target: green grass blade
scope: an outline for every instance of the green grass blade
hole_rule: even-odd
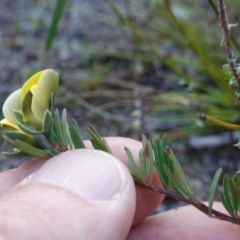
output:
[[[60,21],[65,7],[66,1],[67,0],[57,0],[56,3],[54,11],[52,18],[52,21],[48,31],[47,37],[45,43],[45,52],[48,52],[51,48],[54,41],[54,39],[56,35],[58,27]]]

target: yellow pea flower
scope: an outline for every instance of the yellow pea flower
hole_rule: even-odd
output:
[[[6,100],[3,105],[2,111],[5,118],[2,120],[0,122],[1,127],[4,126],[6,126],[13,129],[14,130],[19,130],[19,128],[17,125],[16,119],[15,118],[11,110],[13,109],[16,110],[21,110],[20,97],[20,93],[21,89],[14,91]]]
[[[58,89],[59,80],[58,75],[55,71],[50,69],[46,69],[35,74],[30,78],[26,81],[22,88],[14,92],[8,97],[3,106],[3,114],[5,118],[0,121],[0,125],[9,127],[17,130],[19,129],[16,123],[16,120],[11,110],[21,110],[23,114],[23,120],[26,122],[30,122],[36,124],[37,126],[41,126],[43,119],[45,111],[50,108],[51,100],[52,93],[56,93]]]

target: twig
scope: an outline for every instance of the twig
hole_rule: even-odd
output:
[[[219,15],[220,25],[223,31],[224,40],[229,64],[230,67],[233,75],[235,78],[237,82],[237,87],[239,91],[240,89],[240,75],[237,71],[237,69],[236,58],[232,49],[231,38],[230,31],[231,27],[236,26],[235,24],[229,24],[228,15],[227,17],[225,2],[224,0],[218,0],[219,11]]]
[[[206,214],[208,214],[209,208],[204,204],[198,201],[197,202],[186,198],[172,191],[167,190],[162,188],[151,185],[148,188],[152,189],[154,191],[165,195],[169,197],[173,198],[178,201],[184,202],[188,204],[192,205],[198,209]],[[227,215],[217,211],[217,210],[212,209],[211,214],[209,217],[226,221],[239,225],[240,225],[240,220]]]

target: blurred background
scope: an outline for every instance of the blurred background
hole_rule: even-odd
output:
[[[239,167],[239,149],[233,146],[238,140],[239,134],[204,122],[199,119],[200,114],[204,113],[222,120],[240,124],[239,104],[235,105],[234,88],[230,88],[222,72],[222,66],[227,60],[222,40],[222,33],[219,25],[216,1],[204,0],[184,0],[180,1],[160,0],[67,0],[46,1],[30,0],[14,1],[0,0],[0,107],[12,91],[19,88],[32,74],[42,69],[51,68],[59,73],[61,82],[56,104],[59,109],[67,108],[69,119],[74,117],[81,127],[84,138],[88,138],[84,128],[89,124],[93,124],[102,136],[121,136],[141,139],[141,134],[146,134],[149,138],[160,137],[166,132],[171,146],[183,167],[199,198],[206,201],[209,189],[205,187],[210,185],[213,176],[218,167],[223,167],[226,173],[233,174]],[[228,0],[226,4],[230,22],[237,23],[240,19],[240,2],[236,0]],[[24,158],[12,158],[0,155],[0,170],[3,171],[17,166],[28,159]],[[232,38],[235,54],[239,56],[240,48],[239,27],[232,29]],[[6,147],[0,138],[1,150]]]

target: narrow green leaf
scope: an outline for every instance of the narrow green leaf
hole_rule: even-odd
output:
[[[130,150],[126,147],[124,149],[126,152],[130,166],[131,166],[131,173],[135,181],[137,181],[139,183],[145,184],[144,180],[142,176],[142,174],[137,167],[135,162],[133,158],[133,156]]]
[[[175,176],[174,176],[166,165],[164,165],[164,170],[165,168],[166,174],[167,174],[172,186],[176,192],[177,192],[181,195],[188,199],[193,200],[193,197],[192,192],[189,192],[188,189],[184,188],[186,186],[183,186],[181,182],[180,184],[175,178]]]
[[[35,142],[34,141],[34,140],[33,136],[25,134],[24,133],[11,131],[12,132],[8,131],[10,132],[6,132],[2,135],[6,135],[9,138],[14,141],[18,139],[19,140],[29,143]]]
[[[183,171],[181,166],[176,158],[174,154],[170,148],[171,147],[167,147],[167,153],[171,161],[173,162],[174,170],[175,171],[174,174],[175,177],[179,177],[179,179],[184,187],[184,188],[188,190],[187,191],[192,193],[192,190],[190,185]]]
[[[42,150],[39,149],[32,146],[21,141],[18,141],[17,139],[16,143],[16,147],[18,148],[22,151],[33,157],[40,158],[44,158],[49,157],[47,153]]]
[[[101,137],[93,126],[89,125],[86,129],[86,130],[92,138],[93,139],[90,139],[91,142],[94,148],[94,149],[101,150],[106,152],[111,153],[111,151],[106,141],[103,139]]]
[[[167,181],[166,177],[167,177],[165,173],[164,174],[163,165],[161,163],[161,143],[159,139],[156,139],[153,144],[153,147],[155,159],[154,162],[155,168],[157,171],[159,176],[161,176],[161,179],[163,186],[166,186]]]
[[[234,217],[233,211],[231,205],[229,205],[229,203],[226,199],[225,194],[221,194],[220,199],[223,205],[229,214],[233,217]]]
[[[220,199],[224,199],[225,207],[227,211],[228,209],[229,214],[232,216],[234,216],[234,209],[232,205],[231,197],[230,192],[229,180],[228,176],[224,176],[223,181],[223,197]]]
[[[71,121],[72,124],[76,129],[81,136],[81,131],[76,121],[74,120],[76,119],[72,119],[72,123]]]
[[[165,151],[166,155],[167,153],[168,158],[166,158],[166,162],[169,169],[172,173],[174,175],[176,171],[175,167],[174,163],[175,165],[175,161],[173,161],[174,158],[178,164],[178,161],[173,154],[172,150],[169,148],[171,147],[166,146]],[[169,151],[170,149],[170,152],[167,152]],[[173,159],[171,159],[172,156]],[[170,156],[169,154],[170,153]]]
[[[33,157],[40,158],[45,158],[50,156],[45,152],[44,151],[34,147],[21,141],[17,140],[16,139],[12,145],[20,150],[25,153]]]
[[[45,133],[49,132],[52,128],[53,124],[53,118],[51,112],[48,110],[46,110],[44,114],[43,124],[42,128],[44,133]]]
[[[238,215],[240,212],[240,185],[239,187],[240,181],[240,177],[238,173],[235,173],[232,179],[236,188],[237,195],[238,199]]]
[[[101,136],[100,135],[95,128],[91,125],[88,126],[89,131],[91,131],[97,138],[101,139]]]
[[[153,176],[154,161],[153,150],[150,141],[148,141],[146,137],[143,134],[142,139],[142,143],[143,147],[139,152],[140,171],[141,171],[143,179],[148,183],[150,184],[152,182]]]
[[[137,167],[132,154],[129,148],[125,147],[124,148],[124,149],[128,157],[129,162],[132,170],[133,172],[138,173],[139,171],[139,169]]]
[[[168,164],[169,159],[167,154],[167,152],[166,154],[167,142],[167,136],[165,135],[163,135],[161,142],[161,157],[163,164],[169,165]]]
[[[211,185],[210,190],[208,201],[208,212],[209,210],[208,214],[211,215],[212,209],[214,198],[215,193],[219,180],[220,177],[222,172],[222,169],[221,168],[216,171],[218,172],[216,172]]]
[[[50,106],[50,111],[52,115],[54,115],[55,103],[55,93],[52,93],[51,97]]]
[[[148,177],[149,175],[148,181],[152,183],[153,178],[154,174],[154,153],[151,142],[149,140],[148,143],[148,151],[149,155],[148,168]]]
[[[58,151],[53,149],[46,149],[44,150],[49,156],[53,157],[61,153],[61,152]]]
[[[239,174],[234,174],[233,178],[231,179],[233,180],[236,187],[239,187]]]
[[[154,155],[155,157],[154,164],[160,178],[164,187],[166,188],[169,184],[169,180],[167,174],[166,174],[163,166],[165,165],[169,165],[167,164],[167,160],[168,156],[167,156],[165,151],[164,150],[164,144],[165,146],[164,138],[163,138],[161,143],[160,139],[156,139],[154,142]]]
[[[233,207],[234,213],[237,213],[238,211],[238,203],[239,201],[238,196],[237,189],[232,179],[230,177],[229,182],[229,183],[231,194],[232,205]]]
[[[57,139],[57,141],[56,142],[61,144],[62,146],[66,146],[66,144],[65,140],[63,136],[62,130],[62,126],[58,110],[56,109],[54,113],[54,121],[53,130]]]
[[[238,212],[237,210],[239,216],[240,212],[240,189],[238,185],[237,189],[238,201]]]
[[[169,165],[169,158],[166,152],[168,142],[167,141],[167,136],[165,135],[163,135],[161,142],[162,147],[161,148],[161,158],[163,159],[163,163],[167,165],[168,167]],[[172,172],[173,174],[173,171]]]
[[[104,139],[105,138],[101,139],[104,146],[105,151],[109,153],[112,153],[110,148],[106,140]]]
[[[63,138],[65,139],[65,143],[68,148],[69,149],[73,149],[73,145],[71,141],[70,133],[69,132],[69,128],[67,120],[67,113],[66,109],[63,109],[62,114],[62,123],[61,121],[62,130]]]
[[[85,146],[80,135],[79,134],[79,133],[75,127],[73,126],[69,126],[69,130],[71,138],[71,140],[74,145],[75,149],[85,148]]]
[[[55,131],[53,131],[55,130],[51,131],[50,138],[49,142],[53,143],[57,143],[58,142],[58,138]]]
[[[19,140],[28,144],[32,146],[36,147],[40,149],[45,149],[46,147],[42,141],[39,137],[35,135],[36,136],[31,135],[27,135],[20,132],[6,132],[2,135],[4,136],[4,135],[9,139],[11,139],[14,143],[14,141]]]
[[[17,124],[21,130],[28,134],[32,135],[33,134],[39,134],[43,133],[43,130],[39,128],[39,127],[32,123],[28,122],[24,122],[23,119],[23,113],[20,111],[12,110],[14,111],[12,111],[16,119],[17,123]]]

